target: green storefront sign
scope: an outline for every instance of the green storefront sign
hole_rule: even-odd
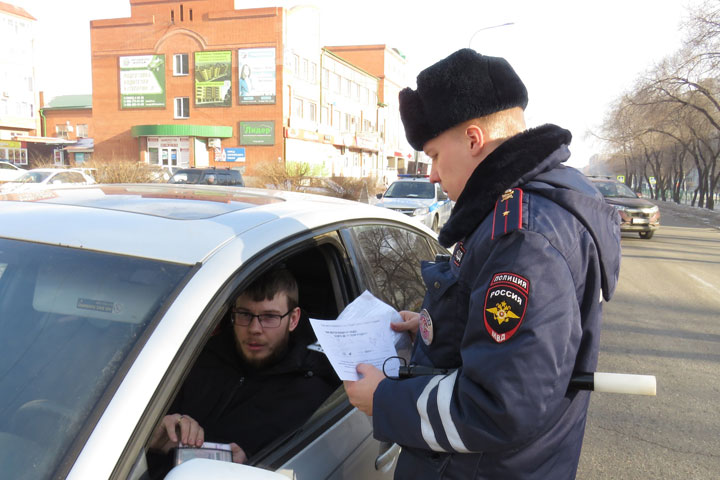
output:
[[[140,56],[119,56],[120,89],[121,109],[145,108],[162,108],[166,107],[165,82],[165,55],[144,55]]]
[[[195,52],[195,106],[199,107],[232,106],[232,51],[211,51],[209,52]]]
[[[240,145],[274,145],[275,131],[274,121],[262,121],[260,122],[239,122],[240,141]]]

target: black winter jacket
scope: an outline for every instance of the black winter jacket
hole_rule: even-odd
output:
[[[231,329],[227,328],[210,339],[168,412],[190,415],[205,429],[205,441],[223,443],[236,442],[250,457],[268,444],[300,427],[335,389],[340,383],[324,355],[306,348],[306,343],[295,339],[295,332],[291,333],[289,351],[281,362],[265,370],[257,371],[244,364],[236,350]]]

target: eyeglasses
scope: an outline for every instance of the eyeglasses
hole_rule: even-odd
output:
[[[232,323],[237,326],[248,326],[252,323],[253,319],[257,317],[262,328],[275,328],[280,326],[282,319],[291,313],[296,308],[291,308],[289,311],[282,315],[276,314],[252,314],[251,312],[239,310],[240,311],[232,311]]]

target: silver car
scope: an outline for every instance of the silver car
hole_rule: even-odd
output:
[[[334,319],[345,306],[366,289],[397,309],[419,310],[424,293],[419,263],[449,253],[435,241],[431,231],[393,211],[328,197],[231,187],[154,184],[150,185],[98,185],[0,195],[0,471],[5,479],[148,479],[147,445],[152,430],[165,413],[212,331],[227,314],[232,299],[261,273],[281,261],[299,278],[301,311],[309,317]],[[204,459],[189,460],[171,470],[168,479],[273,478],[322,479],[391,479],[400,447],[373,440],[371,420],[349,404],[341,385],[296,432],[278,439],[243,465]]]
[[[375,205],[400,212],[412,218],[429,227],[437,233],[449,217],[453,207],[453,203],[442,190],[439,184],[431,184],[425,175],[399,175],[399,179],[390,185],[383,195],[378,193],[377,197],[380,201]]]

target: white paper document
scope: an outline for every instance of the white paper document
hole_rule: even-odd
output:
[[[321,347],[341,380],[356,380],[360,379],[355,367],[361,363],[371,364],[382,371],[384,366],[385,373],[390,376],[397,376],[400,363],[399,359],[391,359],[386,362],[388,358],[398,356],[398,351],[405,356],[411,347],[408,334],[391,331],[390,322],[403,322],[400,314],[392,307],[379,300],[369,292],[366,291],[346,307],[336,320],[327,320],[309,319]]]

